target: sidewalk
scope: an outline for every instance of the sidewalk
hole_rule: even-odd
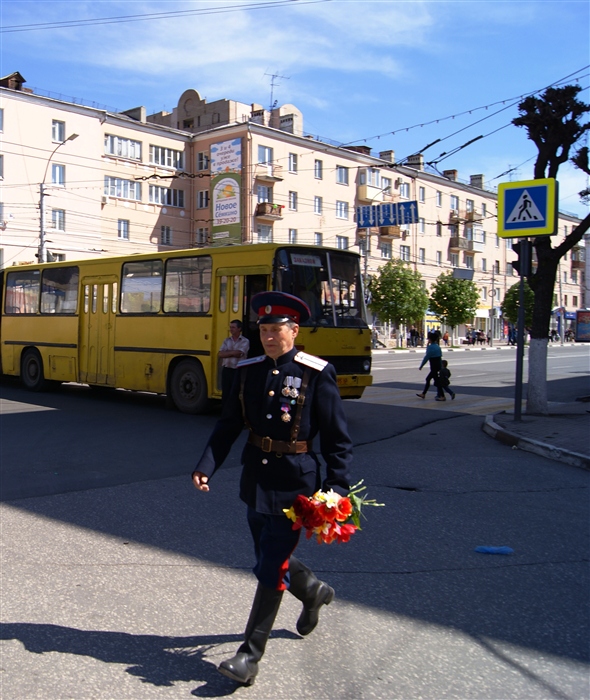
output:
[[[513,412],[503,412],[486,416],[482,429],[493,438],[507,445],[575,466],[590,470],[590,397],[582,397],[574,403],[549,403],[549,416],[534,416],[523,414],[520,422],[515,422]]]

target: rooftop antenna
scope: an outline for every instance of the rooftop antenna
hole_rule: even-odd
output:
[[[265,73],[264,75],[271,77],[270,107],[269,110],[270,111],[276,107],[277,102],[275,99],[273,102],[274,92],[274,86],[280,86],[280,84],[276,83],[276,79],[290,79],[290,77],[284,76],[277,74],[271,74]]]

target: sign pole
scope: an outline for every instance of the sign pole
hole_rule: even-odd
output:
[[[519,298],[517,344],[517,357],[516,366],[515,389],[514,422],[521,422],[521,412],[523,381],[523,368],[525,329],[525,277],[524,273],[530,268],[531,252],[531,242],[527,240],[522,240],[520,248],[520,277]]]

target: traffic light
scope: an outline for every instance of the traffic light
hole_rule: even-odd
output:
[[[531,273],[531,267],[532,249],[531,242],[527,240],[523,240],[512,244],[512,249],[518,256],[518,260],[512,262],[512,268],[523,277],[528,277]]]

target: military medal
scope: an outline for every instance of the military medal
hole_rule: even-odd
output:
[[[298,389],[301,385],[301,378],[297,377],[290,376],[286,376],[284,380],[284,386],[281,392],[283,396],[288,397],[295,399],[300,395]]]
[[[281,407],[282,414],[280,419],[284,422],[290,422],[292,417],[291,416],[289,412],[290,408],[288,404],[282,404]]]

